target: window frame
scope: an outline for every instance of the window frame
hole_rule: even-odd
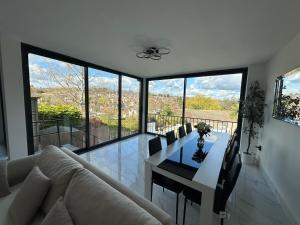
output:
[[[225,76],[231,74],[238,74],[238,73],[242,74],[241,85],[240,97],[239,108],[239,113],[240,111],[242,106],[242,102],[245,98],[247,83],[248,67],[243,67],[241,68],[230,69],[220,70],[215,70],[195,73],[183,74],[175,75],[171,75],[160,77],[146,78],[146,90],[145,97],[146,95],[145,102],[145,112],[144,116],[145,118],[144,125],[145,129],[145,133],[149,134],[160,135],[158,136],[163,136],[165,135],[155,134],[157,133],[148,132],[147,126],[148,116],[148,109],[149,81],[162,80],[174,79],[179,78],[183,78],[184,80],[183,102],[183,106],[181,119],[182,121],[182,125],[184,125],[185,110],[186,102],[186,95],[187,79],[190,78],[201,77],[214,76],[218,76],[222,75]],[[237,127],[237,132],[239,137],[241,136],[242,122],[242,118],[243,120],[241,113],[238,114]]]
[[[30,45],[25,43],[21,43],[22,66],[23,72],[24,99],[25,105],[26,126],[27,136],[28,155],[34,154],[33,129],[32,123],[31,100],[30,82],[29,65],[28,55],[33,54],[73,64],[84,68],[85,97],[85,108],[86,144],[85,148],[79,149],[74,151],[75,153],[80,154],[91,150],[97,148],[122,140],[126,139],[139,134],[142,132],[142,113],[143,79],[139,77],[119,71],[104,67],[75,58],[62,54],[44,49]],[[88,68],[100,70],[118,75],[118,83],[119,81],[118,93],[119,97],[118,102],[118,115],[119,119],[118,124],[118,138],[104,142],[96,145],[90,146],[89,137],[90,132],[89,127],[89,99]],[[139,105],[139,128],[137,133],[123,137],[121,137],[121,104],[122,88],[121,84],[123,75],[124,76],[136,79],[140,82]]]

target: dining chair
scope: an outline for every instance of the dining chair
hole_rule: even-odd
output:
[[[239,145],[237,141],[234,141],[232,145],[231,143],[227,148],[229,148],[229,149],[225,155],[224,158],[218,180],[218,183],[221,183],[223,179],[227,174],[231,168],[236,155],[238,154],[239,150]]]
[[[223,225],[224,219],[226,215],[226,214],[225,210],[227,201],[234,188],[240,172],[242,164],[240,154],[236,154],[233,164],[223,183],[223,185],[218,184],[215,191],[214,207],[213,210],[216,213],[220,215],[221,221],[221,225]],[[188,187],[185,187],[183,191],[184,199],[183,225],[185,224],[186,210],[187,199],[188,200],[189,200],[200,205],[201,205],[201,201],[202,193],[198,191]]]
[[[184,126],[181,126],[178,128],[179,138],[185,137],[183,136],[186,136],[186,132]]]
[[[178,217],[178,205],[179,195],[182,191],[183,189],[183,185],[173,180],[162,175],[152,171],[151,193],[151,200],[152,202],[153,188],[153,183],[169,190],[175,193],[176,193],[176,223],[177,225]],[[156,137],[148,141],[149,147],[149,155],[151,156],[158,152],[162,150],[162,147],[160,137]]]
[[[167,132],[166,135],[167,145],[169,145],[175,142],[177,139],[176,139],[174,130]]]
[[[186,133],[188,134],[192,132],[192,126],[190,122],[188,123],[186,123]]]

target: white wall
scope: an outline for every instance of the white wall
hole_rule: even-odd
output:
[[[0,35],[1,45],[1,52],[0,57],[1,65],[2,82],[4,98],[4,108],[6,127],[8,153],[10,159],[15,159],[23,157],[28,155],[27,146],[26,128],[25,111],[24,101],[23,80],[22,68],[21,55],[21,46],[20,42],[12,37],[2,34]]]
[[[260,155],[261,165],[267,175],[282,199],[293,215],[295,220],[300,224],[300,196],[299,192],[300,188],[300,127],[298,126],[289,124],[272,118],[275,80],[277,76],[281,75],[297,67],[300,67],[300,34],[283,48],[271,59],[267,65],[267,75],[266,79],[267,83],[266,90],[267,91],[266,102],[268,105],[265,116],[265,125],[263,131],[263,137],[262,142],[263,146],[263,150]]]

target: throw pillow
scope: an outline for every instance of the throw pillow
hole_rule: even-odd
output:
[[[42,152],[37,163],[40,169],[45,175],[51,179],[51,187],[48,192],[44,202],[43,201],[42,210],[46,215],[52,207],[60,196],[64,196],[65,191],[72,176],[77,169],[83,167],[82,165],[73,159],[63,152],[58,148],[54,146],[47,146]]]
[[[11,218],[15,225],[28,225],[31,221],[41,205],[46,194],[50,186],[50,179],[43,174],[38,167],[34,167],[28,175],[25,180],[16,196],[11,205],[9,209],[9,214]]]
[[[7,160],[0,160],[0,198],[5,196],[9,194],[10,194],[8,182],[7,177]]]
[[[63,201],[63,199],[61,196],[56,202],[47,215],[43,221],[41,225],[73,225],[73,223],[69,213]]]

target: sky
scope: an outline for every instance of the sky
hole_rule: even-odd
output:
[[[240,95],[240,88],[241,84],[242,74],[229,74],[225,75],[210,76],[189,78],[187,80],[186,96],[190,97],[198,95],[203,95],[222,100],[225,99],[231,99],[233,98],[238,99]],[[184,81],[185,80],[182,78],[177,79],[159,80],[149,81],[149,92],[153,94],[167,94],[177,96],[183,96],[183,91]]]
[[[286,88],[285,89],[284,88],[282,93],[286,95],[291,95],[295,94],[300,95],[300,68],[298,68],[286,74],[283,78],[283,84]]]
[[[84,81],[82,77],[83,71],[83,67],[68,63],[40,56],[33,54],[29,54],[29,62],[30,84],[32,86],[39,88],[60,87],[59,82],[66,82],[66,79],[71,79],[69,83],[72,87],[72,82],[83,85]],[[116,91],[118,88],[118,75],[111,73],[90,68],[88,69],[89,77],[89,87],[101,87],[110,89]],[[130,77],[122,76],[122,89],[128,91],[133,91],[138,92],[140,87],[138,80]],[[55,80],[48,75],[52,71],[56,73]],[[71,73],[71,78],[68,77]],[[77,74],[77,77],[72,75]]]
[[[76,65],[40,56],[33,54],[29,54],[30,85],[39,88],[60,87],[59,83],[64,83],[67,79],[69,84],[72,88],[72,84],[77,85],[84,85],[83,75],[83,67]],[[212,76],[189,78],[187,80],[187,86],[186,95],[189,96],[204,95],[222,100],[225,99],[239,99],[242,74],[229,74],[225,75]],[[183,96],[184,79],[182,78],[172,79],[152,81],[149,82],[149,92],[155,94],[167,94],[177,96]],[[118,75],[100,70],[90,68],[88,69],[89,77],[89,87],[102,87],[117,91],[118,87]],[[136,79],[124,76],[122,76],[122,89],[128,91],[133,91],[138,92],[140,87],[139,83]],[[50,73],[57,74],[53,77],[49,76]]]

